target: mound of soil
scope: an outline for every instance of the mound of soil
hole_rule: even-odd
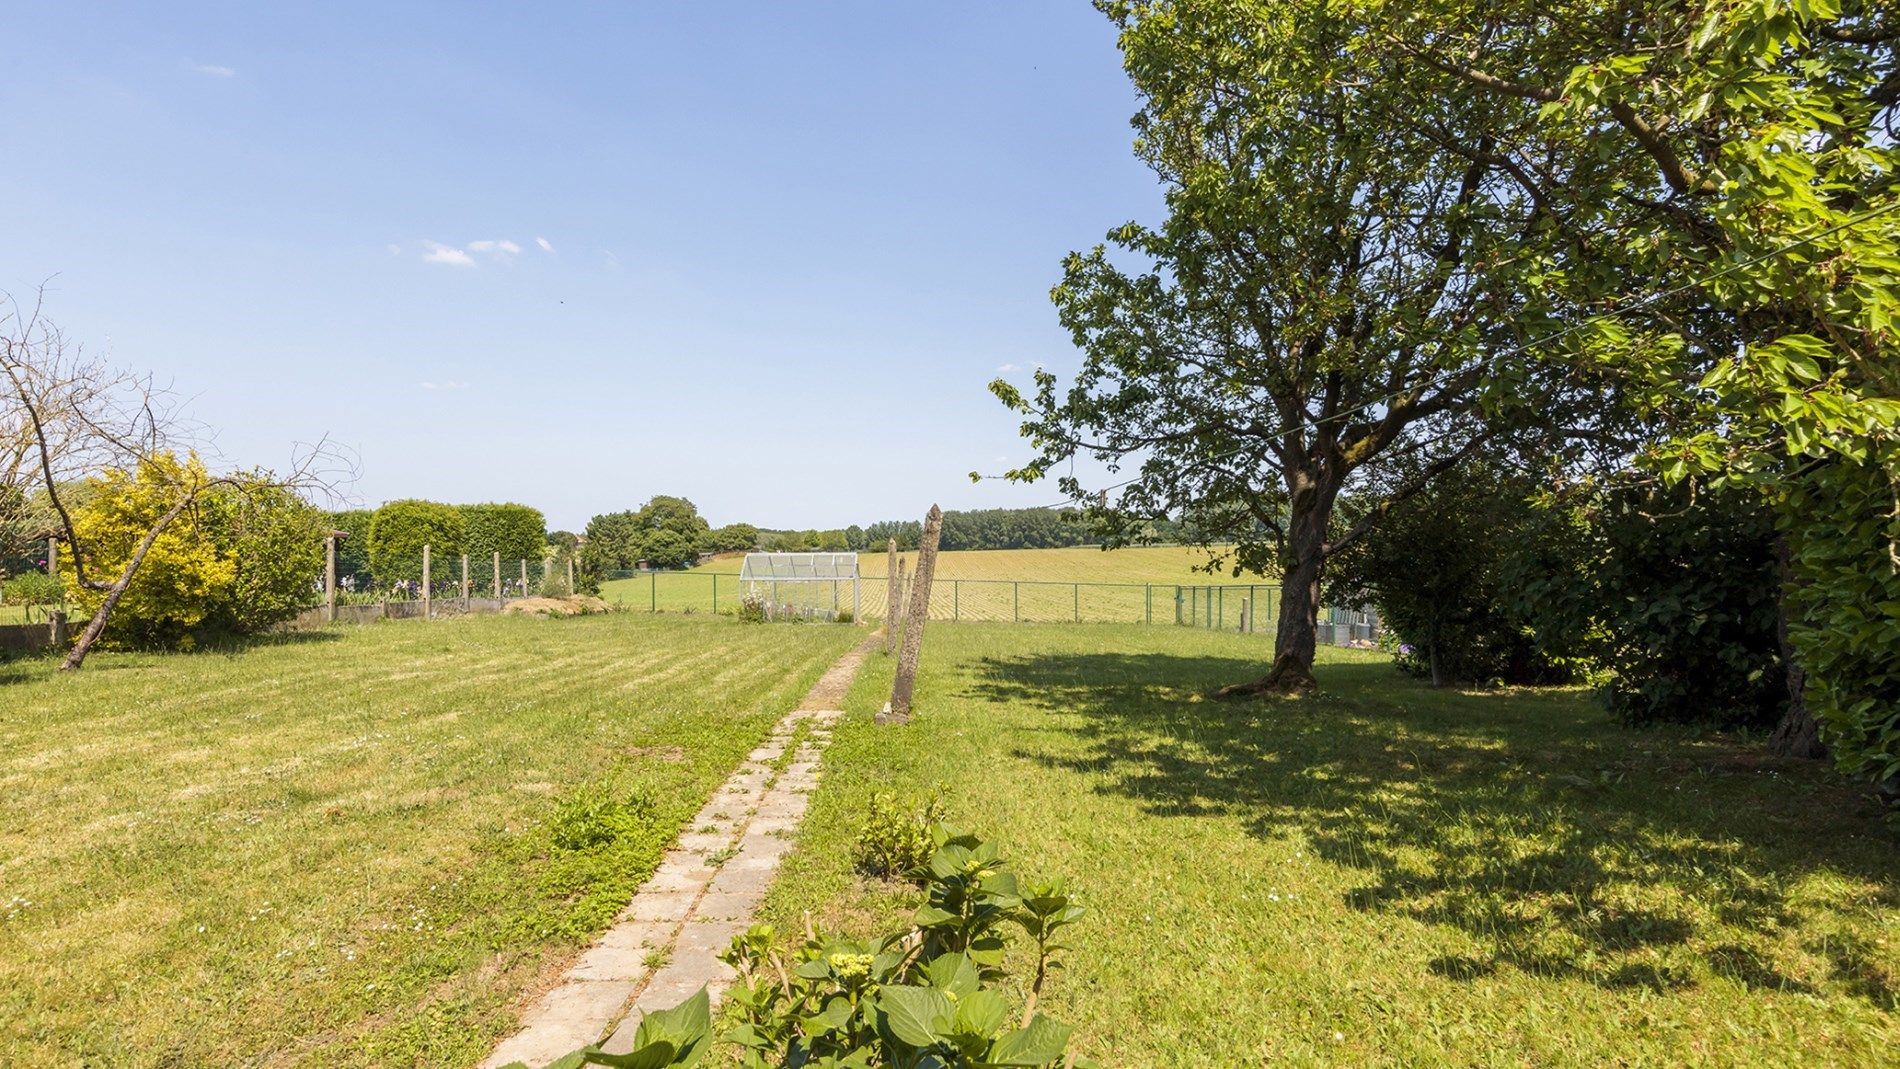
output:
[[[612,607],[600,598],[587,595],[560,598],[534,597],[514,600],[507,603],[501,611],[506,614],[522,614],[546,617],[569,617],[609,612]]]

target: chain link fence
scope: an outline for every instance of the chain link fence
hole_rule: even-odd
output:
[[[933,583],[929,607],[930,620],[1026,623],[1111,623],[1184,626],[1272,635],[1278,603],[1278,587],[1268,584],[1215,584],[1211,585],[1071,582],[1028,580],[939,578]],[[631,611],[735,614],[746,590],[737,574],[687,571],[625,571],[610,573],[601,586],[604,600]],[[1376,643],[1380,628],[1376,615],[1329,606],[1321,613],[1320,642],[1340,645]],[[863,576],[857,601],[861,618],[880,623],[888,610],[888,578]],[[838,580],[831,591],[812,589],[807,595],[848,609],[852,602],[849,580]]]

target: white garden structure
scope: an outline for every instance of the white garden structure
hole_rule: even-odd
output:
[[[801,552],[793,553],[747,553],[740,572],[742,598],[761,604],[768,619],[798,618],[836,620],[846,611],[853,622],[861,620],[859,558],[856,552]]]

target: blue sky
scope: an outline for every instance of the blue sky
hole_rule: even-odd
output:
[[[522,500],[565,527],[665,492],[691,496],[712,521],[809,528],[917,515],[934,499],[949,507],[1041,504],[1056,491],[965,478],[1025,457],[1013,420],[984,390],[990,377],[1077,362],[1046,296],[1066,250],[1091,246],[1120,221],[1157,215],[1160,191],[1129,150],[1134,104],[1107,21],[1080,1],[1001,4],[314,5],[289,15],[270,5],[9,5],[9,63],[1,69],[0,286],[18,294],[51,277],[50,315],[89,349],[173,382],[228,463],[281,465],[294,443],[327,434],[361,454],[355,499]]]

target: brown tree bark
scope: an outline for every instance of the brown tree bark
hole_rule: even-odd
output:
[[[909,609],[887,715],[879,718],[880,722],[906,722],[910,719],[915,678],[918,666],[942,524],[942,511],[934,503],[925,518],[909,599]]]
[[[195,490],[181,498],[144,536],[128,560],[119,577],[107,588],[103,601],[61,665],[60,671],[70,671],[79,669],[102,633],[109,619],[158,537],[195,501],[197,494]],[[74,546],[75,568],[79,567],[79,551]]]
[[[1333,507],[1339,488],[1336,480],[1314,472],[1302,471],[1290,475],[1290,509],[1286,526],[1281,595],[1275,638],[1274,662],[1266,675],[1256,680],[1223,688],[1220,697],[1244,697],[1262,694],[1300,692],[1317,687],[1313,669],[1317,646],[1317,619],[1322,601],[1324,561],[1330,549],[1327,538]]]
[[[1793,581],[1792,552],[1788,535],[1782,534],[1775,540],[1780,582],[1777,603],[1777,639],[1785,670],[1788,699],[1782,718],[1769,740],[1770,750],[1778,755],[1805,759],[1821,759],[1827,756],[1826,746],[1820,739],[1818,725],[1805,701],[1805,674],[1789,636],[1789,596]]]

